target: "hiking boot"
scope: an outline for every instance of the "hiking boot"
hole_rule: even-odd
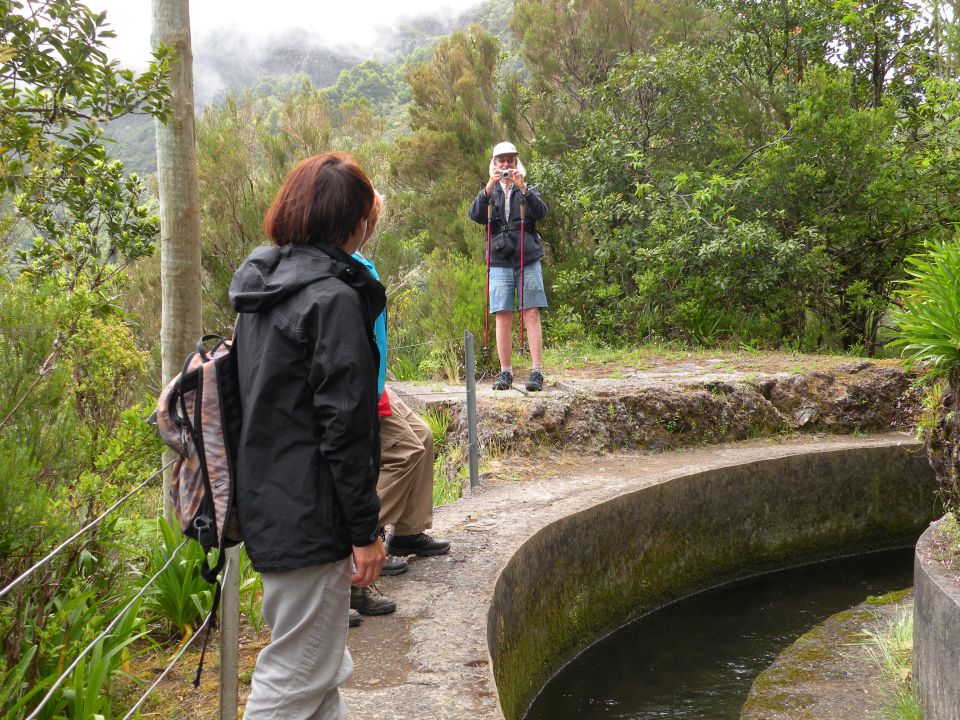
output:
[[[400,575],[407,572],[409,568],[407,561],[400,557],[396,557],[392,555],[388,555],[387,561],[383,566],[381,570],[381,576],[393,576]]]
[[[396,602],[383,596],[375,597],[371,594],[368,588],[351,586],[350,608],[356,611],[362,615],[384,615],[392,613],[396,610]]]
[[[497,376],[492,387],[493,390],[507,390],[511,388],[512,384],[512,373],[507,371],[501,371]]]
[[[544,378],[541,372],[536,370],[532,370],[527,381],[526,386],[526,391],[542,391],[543,387]]]
[[[408,555],[433,556],[447,554],[450,546],[448,541],[435,539],[424,533],[412,535],[390,535],[387,541],[388,553],[392,555]]]
[[[348,619],[348,627],[356,627],[360,625],[362,621],[362,617],[359,612],[350,609]]]

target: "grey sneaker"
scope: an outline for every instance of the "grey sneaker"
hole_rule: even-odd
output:
[[[544,378],[541,372],[534,370],[532,370],[527,381],[526,386],[526,391],[542,391],[543,387]]]
[[[501,371],[497,376],[492,388],[494,390],[507,390],[511,388],[513,379],[511,373],[507,371]]]

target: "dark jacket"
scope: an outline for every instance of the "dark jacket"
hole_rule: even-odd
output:
[[[500,183],[496,183],[489,199],[482,189],[468,212],[470,219],[482,224],[487,224],[488,205],[493,202],[493,212],[491,224],[490,253],[490,265],[496,267],[514,267],[519,268],[521,259],[520,250],[520,204],[525,202],[523,261],[525,265],[541,259],[544,253],[540,237],[536,230],[536,222],[547,215],[547,208],[535,187],[527,185],[527,194],[523,195],[516,189],[511,193],[509,223],[505,222],[504,204],[505,195]]]
[[[342,560],[357,546],[373,543],[378,534],[379,501],[376,492],[379,464],[379,427],[377,411],[377,372],[379,356],[371,327],[385,305],[384,288],[363,266],[339,248],[303,246],[258,247],[233,275],[229,300],[239,313],[235,335],[244,424],[238,450],[237,487],[238,522],[250,560],[257,571],[282,571]]]

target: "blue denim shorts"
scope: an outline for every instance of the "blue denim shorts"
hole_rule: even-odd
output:
[[[489,296],[490,312],[513,311],[519,306],[520,284],[520,273],[519,268],[504,267],[490,267],[490,285]],[[525,266],[524,270],[523,297],[523,308],[544,308],[548,307],[544,285],[541,264],[539,260]]]

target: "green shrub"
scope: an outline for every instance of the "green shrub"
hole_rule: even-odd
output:
[[[475,336],[478,370],[483,371],[483,363],[488,361],[479,351],[483,336],[485,307],[485,264],[460,255],[437,250],[426,259],[418,285],[391,296],[388,333],[391,350],[388,362],[391,368],[400,368],[404,375],[414,366],[417,374],[457,381],[464,364],[463,337],[466,329]],[[492,343],[494,335],[491,321],[490,338]]]
[[[956,379],[960,370],[960,237],[944,241],[930,241],[925,244],[926,253],[909,256],[906,261],[907,279],[901,283],[901,289],[897,296],[900,305],[892,314],[893,328],[891,346],[900,348],[908,367],[927,367],[934,368]]]
[[[240,564],[239,589],[241,609],[252,629],[258,634],[262,631],[265,622],[262,613],[262,602],[263,584],[261,575],[254,570],[244,547],[240,547]]]
[[[456,347],[450,344],[446,344],[431,349],[427,355],[417,366],[418,370],[417,376],[421,378],[440,379],[452,384],[460,383],[461,367],[460,357],[463,353],[458,351]]]
[[[438,454],[435,459],[434,464],[434,472],[433,503],[434,507],[439,507],[450,503],[460,498],[462,493],[462,479],[459,477],[454,480],[450,479],[447,474],[447,459],[445,454]]]
[[[433,437],[434,447],[436,452],[442,451],[446,445],[447,433],[451,420],[450,412],[447,408],[439,407],[431,407],[418,414],[430,429]]]
[[[156,541],[148,555],[147,578],[159,572],[173,557],[173,560],[157,578],[146,597],[145,607],[161,619],[165,621],[186,641],[208,613],[213,600],[213,586],[201,577],[200,570],[205,560],[202,548],[197,542],[187,541],[178,528],[171,527],[164,518],[159,518],[156,522]]]
[[[871,630],[865,631],[868,651],[875,666],[887,682],[889,689],[885,691],[885,717],[891,720],[923,720],[923,713],[911,679],[913,651],[913,607],[911,605],[897,611],[893,617]]]
[[[130,652],[137,642],[146,636],[145,620],[139,616],[140,600],[129,609],[108,636],[96,643],[90,653],[80,659],[73,671],[73,684],[64,688],[63,693],[69,717],[77,720],[102,716],[109,719],[112,702],[110,692],[112,681],[119,672],[122,665],[131,658]],[[141,645],[136,654],[144,654],[148,646]]]
[[[44,720],[58,720],[64,717],[77,720],[110,715],[112,685],[118,676],[123,673],[122,666],[133,657],[147,651],[152,645],[140,642],[146,635],[146,620],[140,613],[142,600],[138,599],[131,604],[132,590],[98,600],[96,589],[84,589],[81,582],[70,582],[53,601],[42,628],[29,627],[26,640],[29,644],[18,663],[6,674],[0,689],[0,715],[6,720],[21,719],[28,708],[35,708],[68,669],[73,666],[38,715]],[[114,622],[112,629],[81,657],[81,653]],[[130,606],[118,620],[117,613],[129,604]]]
[[[148,412],[136,404],[145,388],[145,363],[127,324],[105,295],[78,289],[70,293],[50,280],[0,279],[0,583],[6,584],[156,471],[158,442],[143,421]],[[127,513],[114,513],[7,594],[0,612],[0,636],[4,637],[0,672],[22,680],[7,684],[0,700],[0,716],[18,706],[28,706],[35,700],[25,688],[48,687],[62,667],[103,627],[112,610],[125,596],[126,551],[118,541]]]
[[[945,241],[932,241],[925,244],[926,253],[908,257],[906,270],[908,278],[902,282],[898,298],[900,305],[892,314],[893,325],[891,346],[901,350],[908,368],[925,368],[933,374],[948,377],[950,392],[933,390],[925,400],[918,430],[924,434],[931,464],[935,468],[942,498],[947,509],[960,508],[960,457],[957,453],[955,439],[958,432],[957,410],[957,395],[960,390],[960,237]]]

